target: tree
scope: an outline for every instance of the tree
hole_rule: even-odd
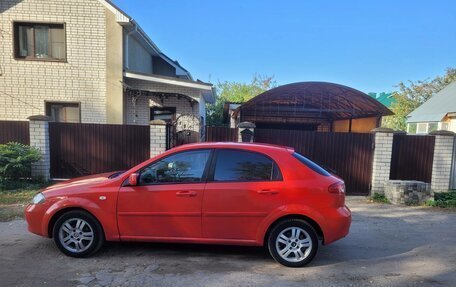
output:
[[[431,80],[428,79],[414,82],[414,81],[401,82],[397,85],[398,91],[393,92],[393,96],[396,101],[391,105],[391,109],[396,115],[385,117],[383,122],[384,126],[397,130],[406,130],[406,119],[407,115],[417,108],[435,94],[452,82],[456,80],[456,68],[448,68],[444,76],[438,76]]]
[[[216,86],[217,96],[215,104],[207,104],[207,125],[223,125],[223,106],[225,102],[241,103],[245,102],[258,95],[272,88],[277,86],[273,76],[262,76],[255,73],[250,83],[234,82],[219,82]]]

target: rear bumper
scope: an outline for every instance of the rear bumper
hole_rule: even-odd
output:
[[[346,206],[335,209],[331,208],[324,212],[325,216],[325,225],[323,229],[324,236],[324,240],[323,244],[326,245],[331,243],[348,235],[351,223],[351,213],[350,209]]]

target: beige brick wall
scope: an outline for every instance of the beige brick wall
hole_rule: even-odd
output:
[[[45,101],[72,101],[81,103],[81,118],[82,122],[99,123],[106,123],[106,35],[105,31],[106,23],[105,7],[96,0],[0,0],[0,37],[1,41],[0,50],[0,120],[23,120],[32,115],[45,114]],[[66,24],[67,62],[54,62],[15,60],[13,53],[13,36],[12,25],[13,21],[56,22]]]

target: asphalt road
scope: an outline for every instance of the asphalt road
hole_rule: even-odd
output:
[[[456,213],[420,207],[404,207],[366,203],[365,198],[355,197],[347,200],[353,212],[353,223],[349,237],[327,246],[322,246],[313,262],[308,267],[296,269],[283,267],[274,262],[262,248],[168,244],[110,243],[96,256],[86,259],[75,259],[64,256],[57,250],[52,241],[27,233],[25,221],[19,220],[0,223],[0,286],[179,286],[401,286],[456,286]]]

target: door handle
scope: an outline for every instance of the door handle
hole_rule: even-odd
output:
[[[275,195],[279,193],[279,191],[277,190],[273,190],[265,189],[263,190],[258,190],[257,193],[263,195]]]
[[[193,197],[197,195],[197,192],[195,191],[178,191],[177,193],[176,191],[176,196],[183,197]]]

